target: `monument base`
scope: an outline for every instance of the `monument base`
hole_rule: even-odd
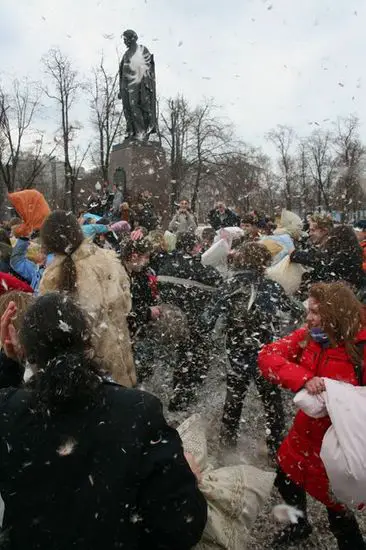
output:
[[[149,143],[134,142],[126,140],[124,143],[115,145],[112,150],[110,160],[110,181],[113,181],[113,176],[118,168],[123,168],[126,175],[126,180],[124,192],[125,199],[133,207],[140,192],[148,190],[152,195],[152,200],[156,213],[161,216],[163,227],[166,227],[170,217],[170,171],[167,163],[164,149],[158,144],[153,142]]]

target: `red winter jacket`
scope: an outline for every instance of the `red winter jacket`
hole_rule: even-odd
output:
[[[0,272],[0,295],[6,293],[7,291],[11,291],[15,290],[29,293],[33,293],[32,287],[27,283],[20,280],[16,277],[8,273]]]
[[[303,388],[304,384],[315,376],[326,377],[358,385],[355,368],[342,345],[336,348],[324,348],[312,340],[304,346],[307,334],[307,328],[302,328],[282,339],[265,346],[259,354],[258,363],[263,375],[271,382],[296,392]],[[293,425],[278,451],[278,461],[281,468],[294,482],[302,487],[312,496],[329,507],[335,509],[341,509],[340,505],[335,503],[329,493],[329,483],[324,466],[319,456],[323,438],[331,423],[330,418],[313,419],[300,410],[296,415]],[[356,341],[366,341],[366,328],[358,334]]]

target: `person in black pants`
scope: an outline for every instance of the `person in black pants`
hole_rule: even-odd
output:
[[[223,446],[235,446],[238,438],[243,404],[250,382],[255,382],[264,406],[267,426],[269,430],[267,441],[270,454],[274,457],[282,440],[284,431],[284,414],[280,390],[275,388],[262,377],[257,367],[257,354],[263,344],[271,342],[281,330],[285,314],[288,322],[298,321],[302,315],[302,310],[291,298],[287,297],[281,286],[265,277],[265,269],[272,259],[269,251],[262,245],[256,242],[249,242],[236,249],[233,258],[234,275],[224,283],[219,292],[202,317],[208,328],[213,328],[219,318],[226,328],[226,346],[230,365],[227,374],[227,390],[221,426],[221,442]]]
[[[169,410],[183,410],[194,398],[197,392],[197,387],[205,379],[210,363],[210,351],[212,344],[210,337],[202,328],[200,320],[203,311],[217,291],[222,282],[222,278],[217,270],[212,267],[202,265],[200,255],[200,240],[191,233],[182,233],[177,237],[176,249],[173,253],[169,254],[158,264],[158,286],[161,302],[179,307],[186,316],[189,324],[190,336],[176,346],[176,359],[173,374],[173,395],[169,404]]]
[[[153,372],[154,356],[152,345],[152,341],[148,339],[148,322],[155,319],[161,314],[157,305],[157,279],[155,273],[150,266],[150,255],[152,248],[151,243],[146,239],[142,238],[137,240],[130,240],[126,242],[121,251],[121,258],[124,266],[130,278],[130,283],[132,303],[132,309],[128,317],[128,321],[129,329],[133,344],[138,381],[140,383],[151,376]]]
[[[240,421],[245,397],[252,380],[255,383],[264,408],[267,433],[267,444],[270,455],[274,458],[284,435],[284,413],[280,389],[275,388],[262,377],[258,370],[257,363],[257,354],[244,354],[234,349],[230,355],[230,364],[227,374],[227,390],[222,419],[221,438],[222,445],[231,447],[236,445],[239,433]]]
[[[307,518],[307,511],[306,492],[292,481],[280,468],[275,481],[275,485],[283,499],[287,504],[296,508],[303,513],[303,517],[299,519],[297,524],[292,524],[288,526],[277,536],[272,545],[272,549],[282,548],[289,544],[293,544],[295,539],[299,541],[306,538],[311,534],[312,530]],[[355,517],[353,513],[347,510],[339,511],[327,508],[328,518],[330,530],[337,540],[339,550],[365,550],[366,546]]]

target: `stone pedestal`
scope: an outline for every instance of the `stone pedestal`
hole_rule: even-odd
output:
[[[126,174],[125,195],[125,199],[133,206],[139,193],[146,190],[150,191],[153,196],[153,202],[155,210],[163,219],[163,225],[166,226],[169,218],[170,206],[170,171],[166,161],[165,152],[159,144],[153,143],[144,143],[125,141],[126,142],[114,146],[111,153],[110,162],[110,181],[113,181],[113,177],[117,168],[123,168]]]

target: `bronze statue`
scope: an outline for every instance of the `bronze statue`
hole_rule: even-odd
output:
[[[124,42],[127,48],[119,67],[119,82],[120,86],[119,99],[122,99],[124,114],[126,121],[126,139],[130,139],[142,141],[147,141],[151,133],[156,133],[157,129],[156,110],[156,96],[155,67],[153,55],[148,50],[145,46],[137,44],[138,36],[133,30],[126,30],[123,34]]]

